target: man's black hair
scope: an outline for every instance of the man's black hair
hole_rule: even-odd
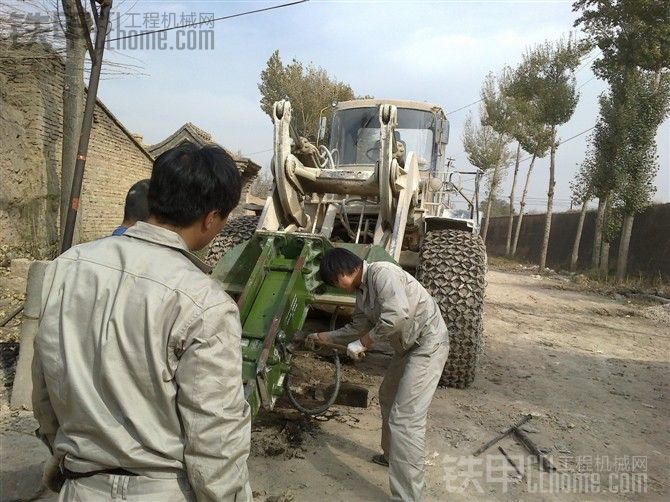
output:
[[[363,260],[351,251],[343,248],[334,248],[325,252],[321,260],[320,267],[320,274],[323,281],[329,285],[333,286],[340,276],[344,274],[348,275],[354,272],[363,265]]]
[[[217,210],[222,217],[227,217],[239,202],[241,193],[241,178],[234,161],[226,151],[216,146],[199,146],[186,142],[161,154],[154,162],[148,195],[150,213],[162,222],[182,227],[188,226],[204,215],[213,210]]]
[[[126,196],[124,210],[123,221],[145,221],[149,218],[148,193],[150,179],[145,179],[135,183],[129,190]]]

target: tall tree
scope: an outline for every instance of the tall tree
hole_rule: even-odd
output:
[[[616,191],[619,181],[619,175],[616,162],[617,152],[620,146],[619,139],[622,120],[614,107],[610,94],[604,94],[599,97],[599,117],[590,140],[590,150],[591,156],[589,160],[591,164],[590,174],[591,178],[590,185],[594,196],[598,198],[598,206],[596,217],[591,263],[592,269],[608,269],[608,263],[601,263],[601,256],[608,260],[609,252],[603,252],[602,245],[609,246],[609,240],[602,239],[611,235],[611,229],[614,222],[608,222],[606,218],[614,215],[606,209],[611,205],[612,194]],[[604,233],[605,228],[610,229]]]
[[[535,163],[538,158],[544,158],[549,150],[551,142],[551,129],[537,120],[537,112],[533,103],[527,103],[525,108],[524,115],[525,119],[521,124],[518,139],[522,149],[531,155],[531,161],[525,178],[525,182],[520,201],[520,206],[511,246],[510,253],[513,257],[516,253],[523,217],[525,213],[526,200],[531,177]]]
[[[546,265],[546,259],[551,226],[555,180],[555,157],[558,144],[557,128],[572,117],[578,101],[578,96],[574,73],[580,62],[584,49],[571,38],[554,42],[546,42],[533,48],[524,55],[522,62],[516,70],[513,82],[514,93],[532,104],[537,113],[537,120],[549,128],[551,137],[550,150],[550,172],[547,196],[547,209],[542,247],[540,252],[539,269],[543,270]]]
[[[576,176],[570,184],[572,195],[572,202],[581,206],[580,214],[573,244],[570,263],[570,271],[575,272],[577,266],[584,222],[588,203],[592,196],[593,191],[592,182],[593,177],[592,172],[595,167],[594,153],[591,149],[587,151],[586,156],[579,169]]]
[[[635,216],[651,203],[651,199],[656,189],[654,181],[658,168],[655,137],[656,131],[659,125],[667,115],[670,98],[670,81],[666,78],[658,82],[654,75],[648,72],[640,71],[628,77],[625,102],[619,109],[626,125],[621,141],[627,147],[619,151],[618,159],[620,178],[619,188],[614,204],[619,210],[621,217],[621,232],[617,264],[616,279],[623,280],[626,275],[629,245]]]
[[[524,104],[514,96],[510,90],[513,74],[511,68],[505,67],[496,78],[491,72],[486,79],[481,94],[486,114],[485,123],[490,126],[500,134],[517,141],[512,182],[509,199],[508,210],[508,223],[506,241],[506,255],[510,255],[513,221],[515,212],[514,207],[514,198],[520,162],[522,136],[524,127],[522,122],[529,117],[524,117]]]
[[[620,230],[621,224],[621,214],[617,207],[613,207],[613,197],[606,198],[603,210],[602,239],[600,250],[599,268],[599,272],[602,277],[607,278],[610,269],[609,264],[609,259],[611,242],[615,239],[617,234]]]
[[[610,212],[611,215],[620,215],[623,220],[617,266],[617,279],[625,278],[628,251],[634,216],[648,204],[654,191],[653,180],[657,167],[654,138],[657,128],[667,115],[670,102],[668,70],[670,66],[670,11],[666,0],[579,0],[573,4],[573,10],[581,13],[574,26],[581,26],[591,47],[598,47],[603,54],[593,62],[594,73],[609,84],[609,93],[606,99],[610,113],[601,115],[610,137],[605,155],[609,158],[611,171],[618,183],[599,204],[602,212],[609,203],[619,210]],[[606,222],[600,228],[615,226]],[[602,249],[601,257],[608,255]]]
[[[498,78],[491,72],[486,77],[480,93],[483,104],[481,119],[482,125],[491,127],[499,136],[499,142],[508,144],[513,134],[515,125],[512,109],[505,93],[506,82],[509,78],[509,70],[505,68]],[[493,202],[504,178],[507,161],[496,164],[488,177],[488,194],[486,204],[486,220],[482,233],[482,237],[485,243],[486,240],[490,215],[490,210],[493,206]],[[517,149],[517,163],[518,159],[519,149]],[[505,154],[509,158],[509,151]]]
[[[305,65],[296,59],[287,64],[283,63],[277,49],[267,61],[265,69],[261,72],[260,81],[258,87],[261,94],[260,108],[272,118],[274,102],[283,99],[289,99],[293,109],[293,124],[299,134],[311,140],[315,140],[318,132],[318,119],[323,109],[329,107],[333,101],[349,100],[354,98],[354,93],[351,87],[347,84],[329,76],[326,70],[312,64]]]
[[[510,153],[508,149],[508,139],[493,129],[490,125],[486,125],[484,118],[486,114],[485,109],[480,110],[482,118],[479,123],[475,123],[470,113],[466,120],[463,135],[463,145],[469,160],[472,165],[481,169],[487,177],[488,193],[486,207],[486,215],[481,234],[484,242],[486,239],[492,203],[500,184],[502,171],[510,160]]]

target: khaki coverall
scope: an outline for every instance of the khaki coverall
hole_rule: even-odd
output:
[[[208,268],[190,253],[178,233],[139,221],[122,236],[110,237],[74,247],[53,261],[47,268],[43,287],[41,321],[35,343],[33,407],[40,426],[39,432],[66,469],[80,473],[121,468],[138,476],[103,474],[66,481],[58,500],[201,501],[251,501],[246,462],[250,443],[250,411],[242,387],[241,329],[237,307],[221,286],[203,272]]]
[[[447,359],[449,347],[447,329],[437,303],[416,279],[396,265],[384,262],[364,263],[362,281],[356,296],[356,306],[351,323],[328,334],[335,343],[347,343],[367,333],[374,341],[387,340],[395,351],[379,390],[379,396],[382,418],[382,433],[381,446],[389,465],[391,500],[419,501],[424,488],[425,439],[427,412]]]

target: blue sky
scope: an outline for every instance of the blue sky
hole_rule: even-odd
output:
[[[444,1],[408,2],[374,1],[311,1],[300,5],[216,23],[214,30],[215,50],[111,51],[105,56],[112,61],[139,64],[143,75],[117,77],[101,82],[100,97],[131,131],[143,134],[147,143],[160,141],[188,120],[213,134],[216,141],[233,150],[240,150],[265,167],[271,158],[272,125],[269,119],[260,109],[257,82],[268,58],[276,48],[286,62],[293,58],[323,66],[332,76],[349,83],[357,94],[434,102],[450,112],[479,99],[480,86],[487,72],[500,70],[505,64],[517,65],[526,47],[570,33],[575,16],[568,1]],[[211,13],[221,16],[283,3],[262,1],[229,1],[172,2],[116,0],[116,11],[138,14],[142,20],[144,13]],[[563,140],[594,126],[597,115],[597,97],[606,87],[592,75],[588,63],[576,74],[581,97],[575,116],[559,130]],[[557,156],[556,210],[569,207],[569,182],[584,154],[587,133],[560,147]],[[658,132],[659,170],[655,200],[670,202],[670,127],[667,120]],[[469,167],[461,142],[462,126],[468,111],[477,112],[477,106],[448,115],[452,123],[449,155],[455,158],[457,167]],[[530,190],[531,210],[539,210],[545,205],[548,176],[548,159],[537,163]],[[522,177],[529,162],[522,164]]]

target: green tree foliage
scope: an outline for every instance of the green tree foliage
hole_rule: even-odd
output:
[[[579,95],[576,91],[574,73],[585,50],[571,38],[554,42],[546,42],[531,49],[524,55],[522,62],[516,70],[510,86],[510,92],[519,99],[524,100],[533,111],[536,121],[551,127],[556,127],[566,122],[571,118],[579,99]]]
[[[293,111],[293,124],[299,134],[311,140],[315,140],[318,129],[318,122],[321,111],[329,108],[333,101],[341,101],[353,99],[355,94],[350,86],[328,75],[326,70],[311,63],[306,65],[294,58],[289,64],[283,64],[278,49],[271,56],[261,74],[258,86],[261,95],[260,108],[272,118],[274,103],[282,99],[290,99]]]
[[[490,217],[496,217],[507,216],[509,210],[508,203],[503,199],[499,197],[493,196],[490,202],[491,206]],[[488,208],[489,200],[482,202],[482,211],[488,214]]]
[[[618,109],[618,121],[623,124],[617,136],[621,145],[614,160],[614,169],[617,174],[617,189],[615,205],[621,206],[623,214],[633,215],[638,213],[650,203],[656,188],[653,183],[658,169],[655,136],[657,128],[667,115],[670,92],[670,82],[665,78],[657,86],[654,75],[647,72],[636,72],[628,77],[627,96]]]
[[[585,158],[580,165],[576,175],[570,183],[571,195],[572,202],[575,204],[581,204],[593,197],[593,185],[594,171],[596,168],[596,164],[595,153],[592,147],[587,150]]]
[[[468,114],[465,122],[462,140],[469,161],[472,165],[481,169],[488,175],[497,166],[506,163],[509,159],[508,140],[503,136],[497,132],[490,126],[473,120],[472,114]]]
[[[482,98],[484,110],[482,117],[483,124],[490,126],[497,132],[505,135],[511,138],[515,138],[518,129],[522,120],[517,102],[514,96],[509,93],[509,88],[512,76],[512,72],[509,67],[505,67],[497,77],[494,73],[489,73],[486,77],[480,94]]]
[[[654,73],[668,68],[670,57],[670,10],[667,0],[579,0],[573,3],[573,11],[581,13],[580,17],[575,22],[575,26],[581,26],[586,37],[585,41],[592,47],[598,47],[603,55],[594,61],[593,68],[596,75],[611,83],[615,81],[622,81],[624,76],[623,68],[638,68]]]

